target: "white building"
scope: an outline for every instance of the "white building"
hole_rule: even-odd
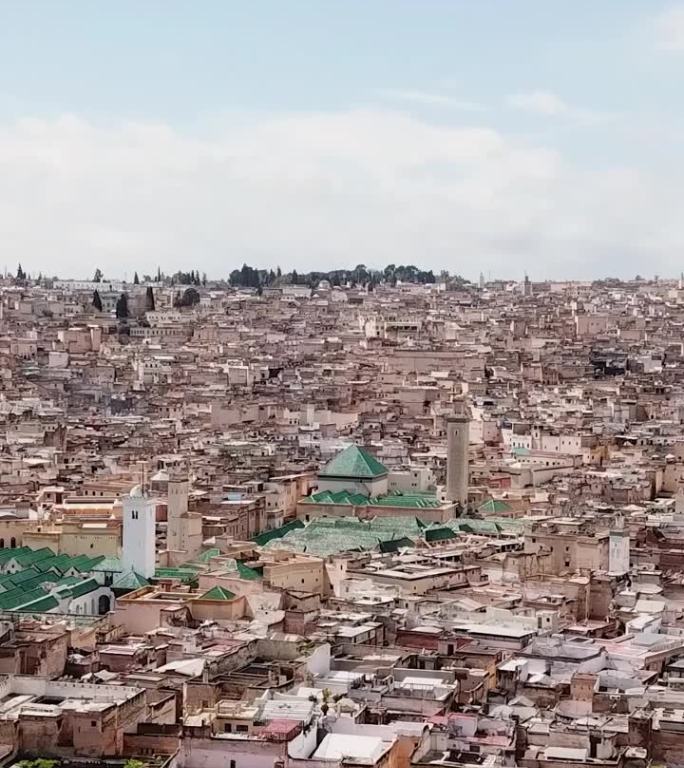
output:
[[[155,524],[156,508],[153,500],[144,495],[140,486],[136,486],[131,492],[129,496],[123,499],[123,537],[122,560],[124,572],[133,571],[137,574],[146,578],[153,576],[155,571]]]

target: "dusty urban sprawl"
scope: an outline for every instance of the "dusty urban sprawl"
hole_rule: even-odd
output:
[[[672,280],[551,283],[453,280],[425,273],[291,282],[279,272],[256,275],[245,268],[227,283],[213,283],[195,272],[170,279],[31,280],[24,271],[0,281],[0,759],[3,765],[49,757],[62,766],[143,764],[173,768],[382,768],[635,767],[684,764],[684,283]]]

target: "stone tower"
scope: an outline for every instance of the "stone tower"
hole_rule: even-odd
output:
[[[171,474],[168,481],[167,526],[167,546],[168,550],[187,551],[186,532],[185,522],[188,514],[188,506],[189,484],[186,476],[181,474]]]
[[[468,499],[468,486],[469,474],[468,470],[469,458],[468,454],[469,442],[469,428],[470,418],[464,413],[451,415],[446,418],[447,436],[447,465],[446,496],[449,501],[457,502],[462,508],[466,507]]]

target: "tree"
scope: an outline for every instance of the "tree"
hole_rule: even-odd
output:
[[[200,295],[196,289],[192,288],[187,288],[184,293],[182,298],[183,306],[194,306],[200,302]]]
[[[102,312],[103,308],[102,301],[98,290],[96,289],[93,294],[92,305],[98,312]]]
[[[55,768],[58,764],[59,761],[45,758],[39,758],[34,760],[22,760],[17,764],[22,768]]]
[[[146,292],[145,311],[155,311],[155,301],[152,286],[148,286]]]
[[[135,285],[139,285],[140,281],[139,282],[139,277],[137,271],[135,271],[134,275],[133,284]]]
[[[26,280],[26,274],[23,269],[21,263],[19,263],[18,266],[16,274],[16,278],[18,281],[22,281]]]
[[[103,273],[102,271],[99,267],[95,269],[95,271],[93,281],[97,283],[101,282],[103,278]]]
[[[124,768],[146,768],[147,763],[132,758],[127,760],[124,764]]]
[[[293,285],[297,285],[299,281],[299,277],[297,271],[293,270],[291,274],[291,282]]]
[[[117,301],[116,306],[116,318],[122,320],[127,319],[129,315],[127,295],[123,292]]]
[[[196,289],[192,287],[186,289],[182,295],[177,294],[173,305],[179,308],[186,307],[191,307],[199,303],[200,299],[200,295]]]
[[[202,278],[201,283],[202,281],[202,286],[205,286],[206,288],[207,282],[207,276],[205,271],[203,274],[202,272]]]
[[[161,283],[162,281],[162,274],[159,266],[157,270],[156,281],[157,283]]]

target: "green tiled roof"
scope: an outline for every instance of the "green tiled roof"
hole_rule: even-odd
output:
[[[45,596],[45,591],[39,588],[28,591],[20,587],[4,593],[0,597],[0,609],[5,610],[13,610],[34,600],[41,598]]]
[[[28,547],[21,547],[19,548],[4,548],[0,549],[0,564],[3,564],[20,554],[24,554],[33,551]]]
[[[155,579],[177,579],[184,582],[189,582],[196,578],[198,569],[197,567],[187,567],[168,567],[156,568],[154,576]]]
[[[99,572],[107,571],[108,572],[122,572],[123,568],[120,558],[111,556],[108,556],[101,559],[92,570]]]
[[[35,567],[44,572],[53,569],[63,573],[70,567],[72,561],[71,557],[65,554],[45,558],[35,563]]]
[[[78,555],[80,556],[73,557],[71,565],[82,572],[89,572],[95,568],[99,563],[105,559],[102,555],[92,557],[87,555]]]
[[[48,558],[56,557],[50,548],[45,547],[37,550],[32,550],[28,548],[23,548],[20,550],[14,550],[17,562],[24,567],[28,567]],[[14,559],[10,557],[8,560]]]
[[[449,540],[457,537],[457,534],[449,526],[440,526],[433,528],[429,528],[425,530],[425,540],[428,542]]]
[[[369,520],[361,520],[355,517],[322,517],[314,519],[304,528],[293,530],[283,538],[269,542],[266,548],[281,548],[323,556],[351,550],[370,551],[382,546],[384,542],[400,542],[395,546],[411,546],[413,542],[423,537],[424,523],[414,516],[404,516],[386,517],[382,516]]]
[[[55,577],[51,574],[38,574],[31,570],[27,570],[15,575],[24,577],[25,573],[30,578],[25,578],[19,583],[15,581],[12,583],[16,586],[26,591],[31,590],[47,582],[54,581]]]
[[[478,507],[478,511],[489,514],[499,514],[511,511],[511,508],[507,503],[501,500],[489,499],[483,503]]]
[[[393,539],[388,541],[380,541],[379,548],[381,553],[389,553],[396,552],[401,548],[410,548],[415,546],[414,541],[407,537],[402,537],[397,539]]]
[[[220,586],[215,586],[202,595],[200,599],[206,600],[229,601],[235,599],[236,595],[230,591]]]
[[[149,581],[139,574],[133,571],[128,571],[130,572],[120,574],[113,582],[112,587],[115,589],[126,589],[132,591],[149,585]]]
[[[258,535],[252,540],[259,546],[264,546],[270,541],[281,538],[293,530],[304,527],[303,520],[295,519],[274,530],[268,531]]]
[[[459,529],[468,533],[487,535],[493,535],[495,536],[499,534],[499,529],[496,523],[492,521],[473,519],[466,519],[454,521],[454,527],[458,524]]]
[[[242,561],[236,560],[237,568],[240,578],[248,580],[258,580],[262,578],[262,575],[256,570],[246,565]]]
[[[371,479],[384,476],[388,474],[387,468],[364,449],[352,444],[340,453],[325,465],[319,476],[324,477],[337,477]]]
[[[81,581],[71,588],[72,596],[75,597],[79,597],[92,591],[96,590],[100,586],[96,580],[91,578],[89,578]]]
[[[219,556],[221,553],[220,549],[216,548],[211,548],[199,554],[195,560],[196,562],[205,564],[209,562],[213,558]]]
[[[55,586],[58,589],[66,588],[70,588],[79,583],[83,578],[79,576],[69,576],[71,577],[66,577],[57,582]]]
[[[326,490],[310,496],[303,500],[302,503],[361,506],[374,506],[395,507],[419,509],[440,507],[441,503],[433,493],[423,493],[419,492],[409,493],[394,492],[373,497],[368,497],[362,494],[345,491],[333,492]]]
[[[23,612],[46,612],[58,607],[59,604],[55,597],[47,595],[31,603],[25,604],[17,610]]]

